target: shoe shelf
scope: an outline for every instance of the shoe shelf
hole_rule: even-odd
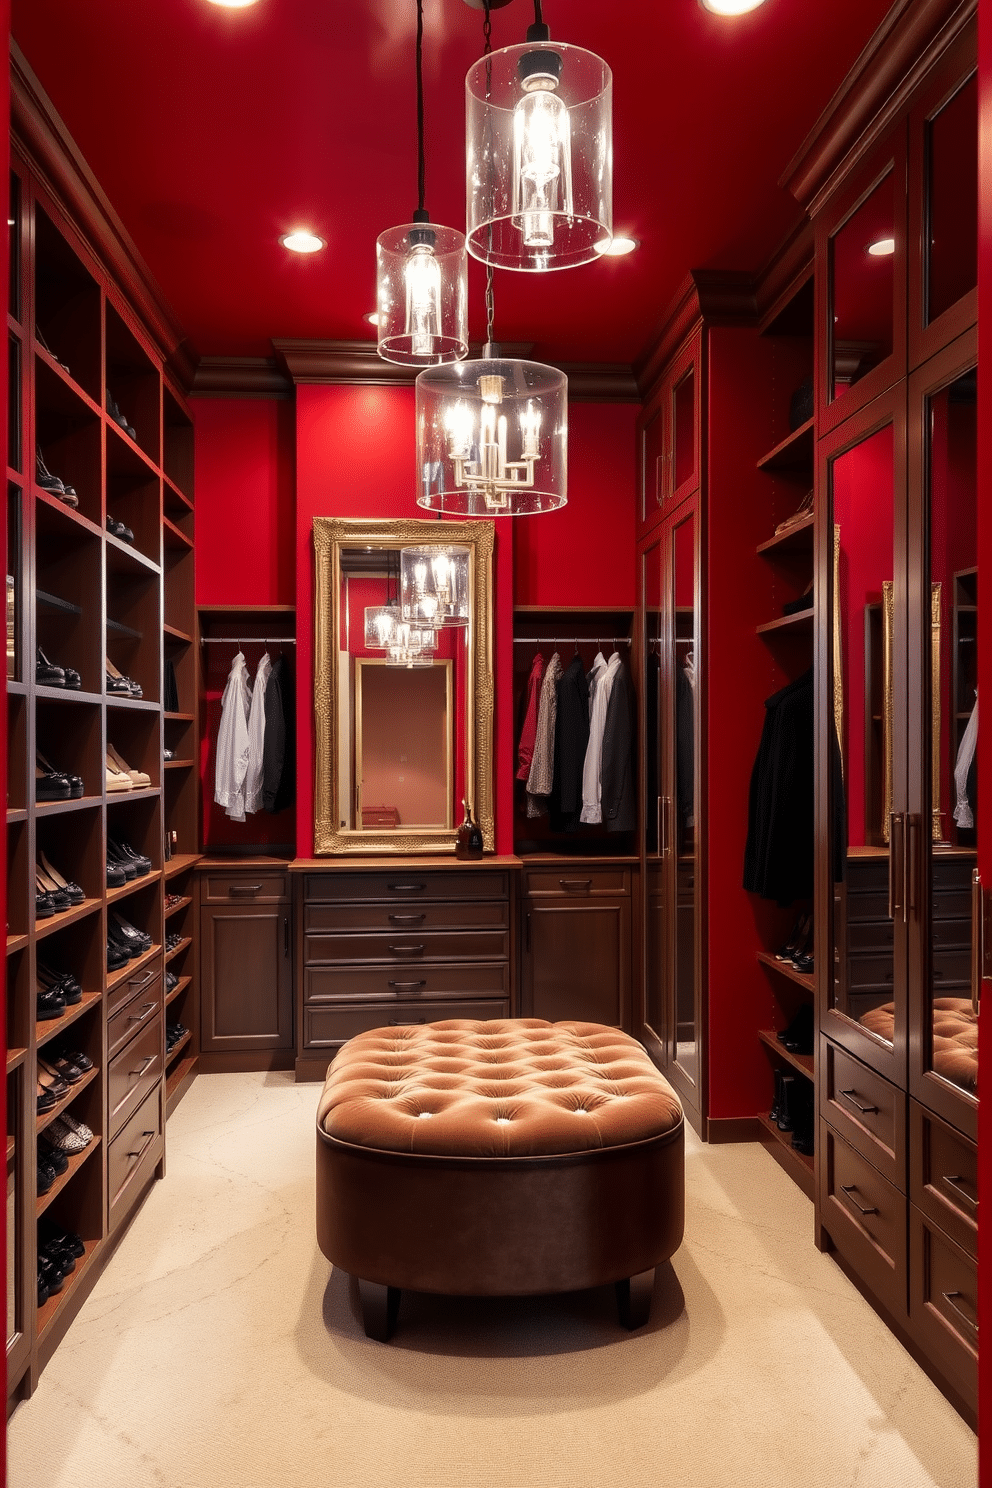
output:
[[[163,624],[163,634],[167,641],[190,646],[193,642],[193,636],[169,624]],[[170,714],[166,714],[167,717],[177,717],[186,715]]]
[[[172,520],[192,513],[194,509],[192,501],[180,487],[166,475],[163,478],[165,506]]]
[[[80,1002],[67,1007],[65,1012],[59,1018],[40,1021],[36,1021],[35,1038],[35,1048],[40,1049],[49,1043],[82,1017],[94,1006],[102,1002],[102,993],[92,991],[84,991]]]
[[[7,810],[7,821],[8,825],[24,822],[28,819],[28,814],[26,808],[15,808]]]
[[[107,992],[112,991],[151,963],[162,951],[162,944],[155,944],[140,956],[129,959],[125,966],[112,973],[108,973],[107,984]]]
[[[74,411],[80,403],[91,416],[101,419],[102,413],[100,406],[72,376],[50,351],[34,338],[33,351],[37,365],[43,369],[48,388],[47,402],[52,403],[52,388],[61,387],[64,391],[64,401],[62,406],[69,412]]]
[[[101,1070],[95,1065],[90,1071],[85,1072],[77,1083],[70,1087],[69,1092],[57,1102],[55,1106],[48,1110],[36,1116],[36,1132],[41,1133],[65,1110],[70,1107],[77,1096],[98,1078]]]
[[[814,1079],[814,1056],[795,1053],[787,1049],[778,1039],[775,1030],[758,1030],[758,1039],[769,1048],[781,1061],[790,1065],[809,1079]]]
[[[81,690],[55,688],[39,685],[35,685],[33,692],[35,699],[39,701],[75,704],[101,705],[104,701],[102,695]]]
[[[118,468],[123,466],[150,477],[159,477],[159,471],[153,459],[112,419],[108,417],[107,422],[108,436],[108,464],[112,459]],[[114,449],[115,440],[120,444]]]
[[[770,473],[775,472],[796,471],[804,473],[813,465],[814,421],[812,417],[792,431],[766,454],[757,461],[757,469]]]
[[[28,1051],[23,1047],[8,1047],[6,1054],[6,1071],[8,1075],[25,1063]]]
[[[72,1294],[97,1258],[100,1242],[84,1238],[85,1254],[77,1259],[74,1271],[67,1276],[62,1289],[48,1298],[37,1310],[37,1330],[39,1341],[45,1341],[59,1316],[63,1313]]]
[[[35,807],[35,818],[66,814],[101,807],[103,796],[85,795],[74,799],[60,801],[38,802]]]
[[[186,895],[181,897],[177,903],[165,906],[164,914],[166,919],[178,913],[193,902],[192,896]]]
[[[167,1118],[171,1115],[196,1075],[198,1060],[195,1055],[188,1055],[168,1069],[166,1083],[166,1112]]]
[[[180,1053],[191,1043],[192,1037],[192,1030],[187,1030],[166,1055],[166,1062],[167,1068],[173,1067]]]
[[[801,632],[805,630],[812,631],[813,613],[813,607],[795,614],[780,616],[770,621],[759,624],[756,628],[756,634],[763,635],[775,632],[790,631]]]
[[[757,956],[758,961],[787,979],[802,987],[812,995],[815,989],[815,979],[813,974],[800,972],[791,963],[780,960],[770,952],[758,951]]]
[[[36,604],[40,607],[80,617],[83,613],[82,607],[58,596],[36,588],[35,594]],[[56,688],[55,691],[77,690],[75,689],[60,689]]]
[[[110,709],[136,712],[149,712],[158,713],[160,710],[157,702],[143,699],[127,698],[118,695],[108,694],[106,698],[106,708]],[[133,796],[133,792],[128,794]]]
[[[132,572],[146,572],[157,575],[161,570],[158,563],[135,546],[107,532],[106,537],[108,573],[125,574]],[[108,619],[108,626],[130,633],[127,627],[119,627]]]
[[[106,890],[106,901],[108,905],[129,897],[151,884],[160,880],[162,876],[162,869],[153,869],[148,873],[122,886]],[[126,796],[130,793],[121,793]]]
[[[57,1177],[52,1187],[47,1193],[37,1196],[35,1206],[35,1219],[40,1218],[63,1190],[102,1145],[102,1139],[100,1133],[95,1133],[93,1138],[82,1152],[68,1155],[68,1166],[65,1172]]]
[[[188,759],[179,759],[167,760],[162,763],[165,770],[187,770],[195,767],[196,762],[193,758]]]
[[[28,934],[24,933],[16,933],[7,935],[7,945],[6,950],[8,956],[27,947],[30,942],[30,938]]]
[[[163,541],[166,547],[181,551],[187,551],[193,548],[193,540],[184,533],[167,518],[163,518]]]
[[[105,618],[106,629],[115,635],[141,641],[143,637],[143,632],[113,619],[108,614]],[[143,701],[136,699],[129,699],[129,701]]]
[[[166,965],[187,949],[192,942],[192,937],[187,935],[171,950],[166,952],[165,957],[165,963]]]
[[[164,1000],[166,1007],[178,999],[193,980],[191,976],[187,975],[179,978],[176,985],[171,992],[167,992]]]
[[[204,855],[200,853],[175,853],[172,858],[166,861],[163,868],[163,872],[166,879],[170,879],[196,864]]]
[[[814,1157],[798,1152],[791,1144],[791,1133],[780,1131],[776,1123],[772,1121],[766,1113],[760,1111],[757,1118],[760,1129],[760,1139],[767,1149],[812,1202],[815,1194]]]
[[[781,532],[762,542],[755,549],[757,555],[802,553],[812,555],[813,542],[814,516],[810,514]]]
[[[37,921],[35,927],[35,940],[41,940],[99,911],[103,903],[102,899],[88,898],[67,910],[57,912],[54,916]]]
[[[63,530],[71,532],[73,528],[98,538],[102,536],[100,527],[79,511],[68,507],[56,497],[50,495],[40,488],[36,488],[35,505],[39,522],[43,519],[54,527],[65,523]]]
[[[195,715],[191,713],[177,712],[164,712],[164,718],[166,721],[177,722],[189,722],[194,721]]]
[[[8,696],[16,696],[25,697],[28,693],[28,684],[14,679],[7,679],[6,686]]]
[[[150,786],[121,791],[108,792],[107,799],[107,806],[123,805],[140,801],[159,798],[161,788],[157,786]]]

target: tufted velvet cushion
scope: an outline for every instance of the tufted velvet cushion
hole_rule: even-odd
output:
[[[969,1091],[978,1091],[978,1023],[969,998],[938,997],[933,999],[933,1069],[936,1074]],[[860,1021],[870,1031],[891,1042],[894,1034],[894,1004],[888,1003],[863,1015]]]
[[[682,1113],[678,1097],[638,1043],[621,1032],[595,1024],[524,1019],[456,1020],[367,1031],[343,1046],[330,1070],[318,1107],[318,1128],[336,1141],[384,1151],[457,1157],[541,1157],[619,1147],[653,1138],[681,1126]]]

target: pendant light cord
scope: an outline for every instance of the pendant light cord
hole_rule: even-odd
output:
[[[487,326],[486,343],[488,347],[493,343],[494,302],[493,269],[491,258],[493,228],[491,221],[488,230],[490,252],[486,267],[486,294],[485,298]],[[492,52],[491,31],[491,13],[490,0],[483,0],[484,20],[483,26],[484,46],[484,55],[487,60],[487,84],[486,97],[491,95],[491,72],[492,66],[490,58]]]
[[[423,0],[417,0],[416,72],[417,94],[418,167],[418,212],[424,212],[425,194],[424,107],[422,49],[423,43]]]

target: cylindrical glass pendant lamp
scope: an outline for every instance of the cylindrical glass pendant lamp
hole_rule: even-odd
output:
[[[387,649],[394,637],[396,627],[400,619],[400,613],[398,605],[394,603],[386,606],[366,607],[364,611],[364,643],[366,649]]]
[[[378,354],[385,360],[405,365],[426,366],[462,359],[468,352],[467,309],[467,259],[464,236],[452,229],[422,221],[386,230],[377,238],[377,276]]]
[[[470,618],[471,600],[469,579],[471,550],[467,546],[455,544],[439,544],[403,548],[400,555],[400,587],[402,619],[414,626],[426,627],[467,625]],[[422,634],[431,635],[432,630],[424,629]]]
[[[453,516],[527,515],[554,510],[567,502],[567,377],[545,364],[491,356],[423,371],[416,379],[416,416],[418,505]]]
[[[481,58],[467,73],[467,247],[472,256],[499,267],[538,272],[577,266],[597,259],[612,239],[612,81],[610,69],[599,57],[578,47],[541,40],[504,48]]]

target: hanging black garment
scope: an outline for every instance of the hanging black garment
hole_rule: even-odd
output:
[[[629,669],[622,660],[614,678],[608,703],[604,728],[601,767],[601,802],[602,820],[608,832],[632,831],[635,826],[635,774],[633,757],[635,732],[635,693]]]
[[[171,659],[166,659],[164,668],[163,691],[163,707],[165,712],[179,712],[179,698],[174,664]]]
[[[660,794],[660,739],[661,735],[660,718],[660,655],[653,650],[648,656],[645,673],[646,771],[646,793],[645,812],[646,846],[648,853],[658,852],[660,845],[657,839],[658,817],[658,798]]]
[[[582,804],[582,775],[589,733],[589,709],[588,686],[581,658],[576,654],[556,684],[556,718],[554,778],[550,802],[551,824],[555,831],[573,831],[578,828]]]
[[[678,668],[676,679],[676,799],[679,824],[685,830],[692,826],[694,813],[694,692],[684,669]]]
[[[764,725],[750,784],[748,837],[745,849],[743,888],[784,905],[812,896],[814,877],[814,703],[813,668],[766,700]]]
[[[264,701],[265,726],[263,748],[263,803],[265,811],[274,814],[292,805],[295,795],[295,706],[292,670],[286,656],[280,655],[274,663],[266,685]]]

